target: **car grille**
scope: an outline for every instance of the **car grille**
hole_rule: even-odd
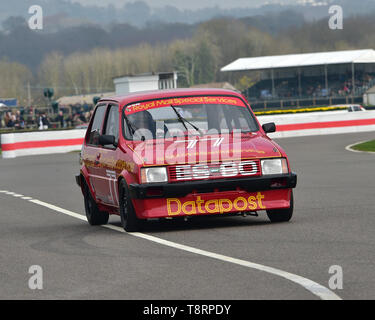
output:
[[[261,173],[259,160],[247,160],[243,161],[230,161],[215,163],[211,163],[187,165],[174,165],[168,167],[169,182],[175,182],[193,180],[221,179],[226,178],[237,178],[255,176],[259,176]]]

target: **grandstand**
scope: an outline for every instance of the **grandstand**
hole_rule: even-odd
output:
[[[221,69],[222,72],[253,72],[252,77],[259,80],[244,92],[254,109],[262,108],[325,105],[349,103],[362,103],[364,93],[371,87],[375,85],[375,51],[370,49],[352,50],[310,53],[258,57],[240,58]]]

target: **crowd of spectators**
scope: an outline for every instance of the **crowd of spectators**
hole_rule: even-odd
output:
[[[79,126],[83,126],[87,125],[92,115],[93,109],[86,111],[78,109],[71,113],[67,112],[67,110],[59,110],[57,114],[40,111],[31,107],[29,108],[25,108],[1,111],[0,116],[0,129],[15,129],[13,130],[31,129],[46,130],[50,128],[73,128]]]
[[[3,119],[1,121],[1,127],[14,128],[24,129],[25,127],[25,121],[23,116],[19,110],[18,110],[14,113],[10,111],[5,112]]]
[[[272,84],[270,80],[263,80],[250,89],[249,96],[253,96],[254,95],[261,99],[284,98],[292,98],[301,96],[310,98],[313,97],[343,97],[353,95],[361,95],[368,89],[375,84],[375,76],[367,73],[361,73],[359,71],[355,78],[355,85],[353,86],[351,75],[347,74],[347,75],[336,76],[328,79],[328,88],[326,88],[325,81],[322,77],[303,77],[301,80],[301,87],[300,89],[298,79],[278,79],[275,83],[275,93],[273,97],[271,88]]]

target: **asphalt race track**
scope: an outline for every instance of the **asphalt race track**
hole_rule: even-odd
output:
[[[103,227],[92,227],[86,222],[22,198],[26,196],[80,214],[84,214],[83,198],[73,176],[79,170],[78,153],[24,157],[13,159],[0,159],[0,190],[17,194],[0,193],[0,299],[320,299],[300,285],[277,275],[178,249]],[[344,146],[375,137],[373,133],[350,134],[279,139],[279,143],[286,149],[294,171],[298,173],[298,185],[295,191],[295,210],[291,223],[271,224],[263,212],[259,217],[205,218],[186,222],[180,221],[150,222],[142,233],[180,244],[286,271],[304,277],[329,289],[329,266],[340,265],[343,271],[343,290],[331,290],[342,299],[375,299],[375,155],[347,151]],[[30,265],[40,265],[43,269],[43,290],[31,290],[28,286]],[[120,226],[120,218],[112,217],[109,224]]]

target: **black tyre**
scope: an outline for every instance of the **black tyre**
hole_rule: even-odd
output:
[[[84,200],[86,216],[88,221],[90,225],[100,225],[107,224],[109,219],[109,215],[108,212],[100,211],[90,192],[89,188],[85,182],[84,184]]]
[[[130,232],[135,232],[141,230],[143,224],[142,220],[137,218],[131,199],[130,195],[129,190],[125,181],[121,180],[119,187],[120,203],[120,210],[121,222],[123,227],[125,231]]]
[[[294,203],[293,193],[292,191],[290,203],[290,208],[285,209],[271,210],[267,210],[267,215],[271,222],[286,222],[290,221],[293,215]]]

